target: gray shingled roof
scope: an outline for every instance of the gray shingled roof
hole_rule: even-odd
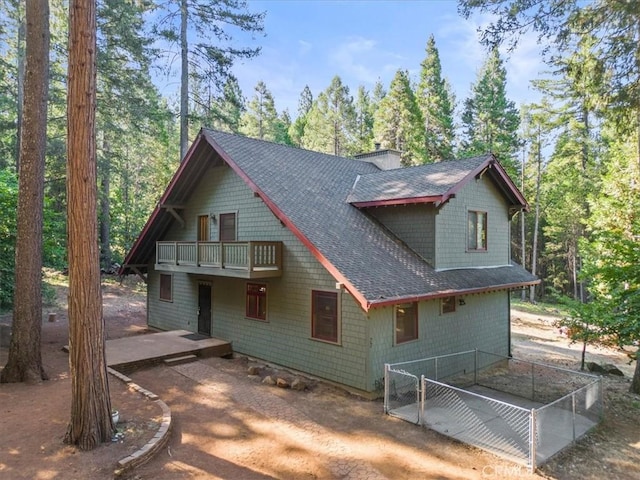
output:
[[[243,174],[285,224],[292,226],[335,276],[337,281],[343,282],[366,308],[382,303],[514,287],[536,282],[536,278],[517,265],[483,269],[465,269],[436,272],[425,261],[371,217],[346,201],[356,194],[353,188],[355,181],[367,179],[361,191],[376,196],[375,177],[390,175],[385,184],[405,179],[412,186],[407,192],[441,191],[450,189],[487,159],[482,157],[405,169],[382,172],[374,165],[365,161],[333,156],[211,130],[203,130],[202,134],[239,173]],[[447,180],[446,171],[452,172],[453,179]],[[423,173],[426,181],[420,182]]]
[[[446,194],[484,163],[491,159],[491,154],[462,160],[448,161],[413,167],[381,171],[360,176],[346,200],[350,203],[373,202],[381,202],[390,200],[422,198],[427,197],[442,196]]]

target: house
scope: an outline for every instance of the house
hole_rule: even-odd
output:
[[[356,158],[343,158],[202,128],[123,264],[123,273],[137,273],[147,279],[148,326],[161,330],[184,329],[231,341],[234,351],[371,393],[381,388],[385,364],[477,348],[504,355],[510,353],[510,290],[538,283],[535,277],[510,260],[510,221],[515,213],[528,207],[526,201],[493,155],[405,168],[381,169],[400,165],[395,151],[379,151]]]

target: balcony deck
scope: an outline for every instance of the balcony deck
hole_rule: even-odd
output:
[[[239,242],[187,242],[183,241],[175,242],[156,242],[156,256],[155,269],[159,271],[181,272],[205,275],[222,276],[251,279],[274,277],[279,277],[282,273],[282,242],[259,241]]]

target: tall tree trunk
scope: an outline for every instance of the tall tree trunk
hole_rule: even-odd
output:
[[[540,190],[542,165],[540,137],[540,132],[538,132],[537,159],[536,195],[535,204],[535,213],[532,251],[531,272],[534,276],[536,274],[537,266],[538,230],[539,230],[540,204]],[[536,285],[530,285],[530,302],[534,303],[536,294]]]
[[[68,93],[68,137],[67,196],[69,283],[69,334],[71,385],[71,416],[64,443],[75,444],[85,451],[94,448],[101,443],[110,441],[114,430],[111,418],[111,411],[105,353],[104,323],[102,308],[97,230],[97,172],[95,126],[96,88],[96,0],[71,0],[69,26]]]
[[[640,394],[640,349],[636,354],[636,363],[634,373],[630,387],[630,393]]]
[[[188,50],[187,25],[188,25],[188,9],[187,0],[181,0],[181,28],[180,32],[181,52],[181,79],[180,102],[180,161],[184,160],[188,147],[189,135],[188,131],[189,123],[189,87],[188,83],[189,77]]]
[[[17,5],[19,20],[17,47],[17,118],[15,159],[16,171],[19,171],[21,151],[21,144],[23,124],[23,117],[25,82],[25,51],[23,46],[25,42],[26,28],[25,21],[20,13],[21,7],[19,3]],[[47,47],[47,73],[48,71],[48,45]],[[47,16],[47,31],[49,31],[48,22]]]
[[[525,220],[525,211],[521,209],[520,214],[520,224],[521,257],[522,267],[526,269],[526,243]],[[526,149],[523,148],[522,170],[521,173],[521,191],[524,196],[525,190],[525,181],[526,153]],[[526,290],[523,288],[521,291],[521,300],[525,302],[526,296]]]
[[[15,290],[12,335],[9,350],[8,362],[0,377],[0,382],[28,382],[38,383],[46,378],[41,359],[42,286],[42,245],[44,178],[44,161],[46,146],[46,138],[50,34],[49,29],[49,9],[48,0],[26,0],[26,54],[24,112],[20,142],[19,185],[15,258]]]

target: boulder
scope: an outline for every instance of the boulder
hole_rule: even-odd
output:
[[[278,379],[277,377],[276,385],[281,388],[289,388],[290,386],[290,384],[288,380],[279,377]]]
[[[603,368],[606,374],[624,377],[624,375],[622,371],[618,369],[615,365],[611,364],[604,364]]]
[[[290,387],[294,390],[301,391],[305,390],[307,387],[306,382],[305,382],[299,378],[295,378],[292,382]]]
[[[276,381],[270,376],[266,376],[262,381],[263,384],[270,385],[275,385],[276,383]]]
[[[603,367],[600,365],[594,362],[587,362],[586,364],[587,368],[590,372],[603,374],[606,373]]]

